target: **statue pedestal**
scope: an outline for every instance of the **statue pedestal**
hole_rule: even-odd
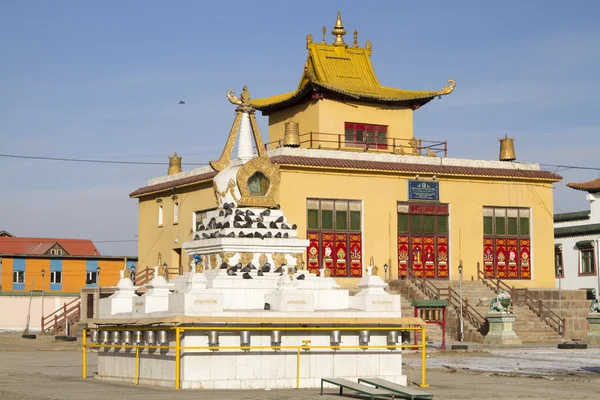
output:
[[[515,314],[510,314],[503,312],[491,312],[486,317],[489,324],[489,332],[485,337],[483,343],[486,344],[521,344],[522,342],[520,338],[516,334],[513,329],[513,325],[516,318]]]
[[[600,344],[600,313],[594,312],[587,314],[586,318],[589,324],[589,331],[582,340],[588,344]]]

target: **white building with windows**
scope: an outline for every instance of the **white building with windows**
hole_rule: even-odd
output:
[[[554,215],[555,251],[555,264],[556,286],[559,287],[559,278],[562,289],[598,289],[600,282],[598,274],[599,257],[598,246],[600,242],[600,178],[591,182],[579,183],[568,183],[568,187],[587,192],[587,197],[590,202],[590,210],[558,214]]]

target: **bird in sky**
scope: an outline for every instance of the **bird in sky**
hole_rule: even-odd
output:
[[[180,100],[178,104],[183,105],[181,104],[185,104],[185,101],[181,100]]]

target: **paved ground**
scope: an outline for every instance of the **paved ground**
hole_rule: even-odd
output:
[[[428,391],[434,394],[434,399],[597,399],[600,385],[600,349],[559,351],[555,348],[547,347],[538,348],[524,347],[506,349],[475,347],[475,351],[463,352],[430,352],[429,361],[428,380],[431,386]],[[17,335],[0,335],[0,400],[47,400],[118,399],[144,400],[153,399],[269,399],[295,400],[314,399],[318,394],[318,390],[308,390],[182,391],[178,392],[168,389],[108,383],[94,379],[96,357],[94,353],[88,356],[90,379],[81,379],[81,356],[78,345],[73,343],[55,343],[50,339],[30,341],[20,339]],[[420,381],[420,354],[407,354],[405,358],[405,372],[411,380]],[[330,390],[323,400],[339,398],[334,391]]]

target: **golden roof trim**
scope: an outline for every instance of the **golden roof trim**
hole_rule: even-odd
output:
[[[303,74],[295,91],[285,93],[269,97],[250,100],[249,104],[255,108],[263,111],[304,98],[311,89],[319,88],[359,100],[382,102],[407,103],[407,107],[418,107],[436,97],[440,97],[452,93],[457,83],[453,79],[448,80],[448,84],[440,90],[434,91],[416,91],[386,87],[381,85],[371,63],[372,44],[368,40],[362,49],[358,44],[358,32],[354,30],[354,37],[353,46],[349,46],[342,40],[346,32],[338,12],[338,19],[332,33],[335,37],[334,43],[328,44],[325,40],[326,29],[323,30],[323,40],[321,44],[314,41],[312,34],[306,35],[306,46],[308,53]]]

